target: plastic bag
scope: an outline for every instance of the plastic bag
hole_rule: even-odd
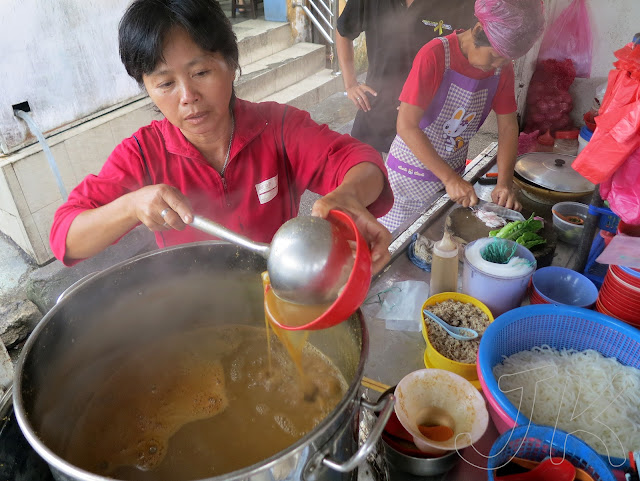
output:
[[[589,16],[585,0],[573,0],[570,4],[549,27],[543,38],[538,57],[540,59],[555,59],[560,60],[571,59],[575,66],[577,77],[586,78],[590,77],[592,57],[592,35]]]
[[[429,295],[429,285],[421,281],[404,281],[393,284],[395,289],[389,290],[379,311],[377,317],[386,321],[385,326],[387,330],[400,330],[404,331],[417,332],[421,330],[422,322],[421,312],[422,306]]]
[[[638,149],[616,170],[610,178],[600,184],[600,193],[603,199],[608,201],[612,211],[620,217],[625,223],[635,225],[640,225],[640,149]]]
[[[617,68],[609,72],[607,89],[603,99],[599,114],[595,119],[597,127],[591,140],[574,161],[572,167],[591,182],[596,184],[604,182],[611,177],[640,146],[640,46],[633,49],[629,46],[614,52],[619,61],[615,64]]]
[[[573,101],[569,89],[575,78],[575,69],[571,60],[567,59],[562,61],[551,59],[542,61],[538,64],[530,82],[527,97],[527,109],[524,132],[530,133],[536,130],[542,132],[562,130],[571,130],[574,126],[569,114],[573,108]]]

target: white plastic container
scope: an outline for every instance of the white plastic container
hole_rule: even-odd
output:
[[[590,141],[593,134],[586,126],[583,126],[580,130],[580,134],[578,138],[578,154],[586,147],[589,141]]]
[[[584,221],[586,221],[588,214],[589,206],[585,204],[576,202],[560,202],[555,204],[552,208],[553,224],[560,240],[573,245],[578,245],[581,239],[584,227]],[[569,217],[577,217],[583,221],[579,224],[566,221],[565,219]],[[564,220],[560,216],[566,217]]]
[[[486,239],[479,239],[470,243],[465,247],[465,251],[462,281],[462,292],[479,300],[487,306],[495,318],[507,311],[519,307],[526,293],[530,279],[536,267],[536,260],[534,255],[524,246],[517,244],[515,255],[533,263],[533,267],[525,273],[514,277],[508,277],[491,274],[478,268],[472,264],[467,256],[468,249],[476,243]],[[504,240],[512,245],[517,243],[510,240]]]

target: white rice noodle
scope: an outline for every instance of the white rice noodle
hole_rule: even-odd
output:
[[[501,390],[520,412],[537,424],[553,426],[573,434],[586,442],[600,454],[611,457],[626,458],[629,451],[640,449],[640,370],[620,364],[615,358],[607,358],[595,350],[578,351],[572,350],[557,350],[548,346],[542,346],[507,357],[492,369]]]

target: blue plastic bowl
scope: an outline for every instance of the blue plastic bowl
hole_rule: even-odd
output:
[[[483,335],[479,346],[477,366],[479,375],[497,404],[518,425],[529,425],[529,419],[516,408],[499,388],[497,381],[493,374],[493,367],[502,362],[503,358],[522,351],[529,350],[536,346],[547,345],[555,349],[596,350],[606,357],[615,357],[621,364],[640,369],[640,331],[628,324],[600,313],[582,308],[560,305],[541,304],[522,307],[510,311],[500,316],[490,324]],[[614,467],[628,466],[628,460],[619,458],[608,459],[604,454],[603,459]]]
[[[536,292],[546,301],[551,304],[560,304],[581,307],[590,307],[595,304],[598,296],[598,290],[592,281],[582,274],[567,268],[555,266],[549,266],[538,269],[532,276],[532,284]]]
[[[615,477],[607,463],[587,444],[578,438],[563,431],[551,427],[532,425],[519,426],[502,434],[494,443],[491,449],[487,464],[488,470],[488,480],[493,481],[495,477],[495,470],[508,463],[512,457],[516,456],[527,460],[540,462],[549,457],[558,457],[567,459],[574,467],[582,469],[586,472],[596,481],[615,481]]]

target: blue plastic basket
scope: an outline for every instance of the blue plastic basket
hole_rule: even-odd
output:
[[[516,420],[517,424],[524,425],[529,423],[528,418],[517,409],[500,390],[492,371],[494,366],[502,362],[503,357],[538,346],[547,345],[556,349],[595,350],[607,357],[614,357],[622,364],[640,369],[640,330],[618,320],[594,311],[576,307],[548,305],[530,305],[509,311],[500,316],[491,323],[483,335],[479,348],[477,365],[479,373],[496,402],[512,420]],[[628,465],[628,460],[617,458],[611,458],[611,466]]]
[[[519,426],[502,434],[492,446],[487,464],[488,470],[488,480],[493,481],[495,477],[495,470],[508,463],[513,456],[539,462],[548,457],[556,457],[565,458],[577,468],[583,469],[596,481],[615,481],[615,477],[608,465],[591,447],[578,438],[560,430],[549,427],[530,424],[532,425]]]

